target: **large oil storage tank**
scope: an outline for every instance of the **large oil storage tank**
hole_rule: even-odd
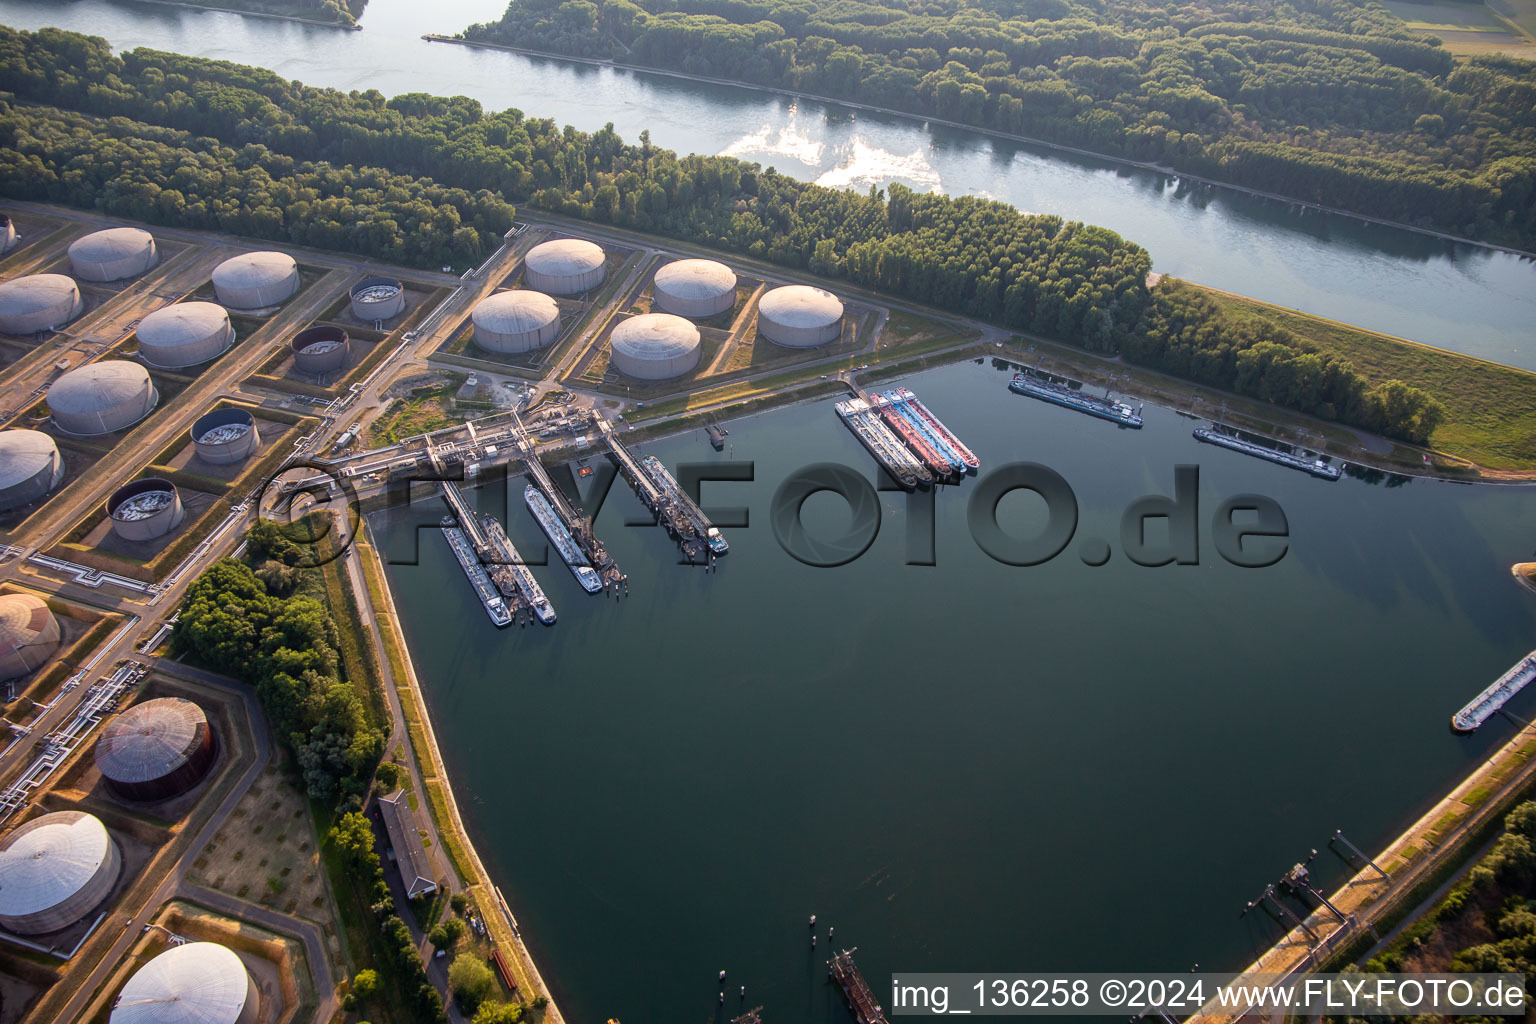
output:
[[[202,781],[214,760],[217,749],[216,739],[204,712],[195,702],[177,697],[163,697],[138,703],[107,724],[95,746],[95,763],[112,792],[131,801],[151,802],[168,799],[185,793]]]
[[[259,1017],[259,993],[254,981],[238,956],[223,945],[210,942],[190,942],[167,949],[137,971],[123,987],[113,1005],[108,1024],[256,1024]]]
[[[81,921],[107,897],[119,877],[121,861],[117,845],[99,818],[81,811],[67,810],[44,815],[20,826],[0,841],[0,926],[16,934],[31,935],[57,931]]]
[[[154,237],[146,230],[130,227],[119,227],[94,232],[78,239],[67,248],[73,274],[81,281],[110,282],[140,275],[157,264],[158,256]]]
[[[529,251],[525,259],[525,282],[529,288],[557,295],[569,295],[584,292],[601,284],[605,277],[605,256],[601,247],[589,241],[574,239],[557,239],[537,245]]]
[[[151,477],[135,481],[118,488],[108,499],[107,510],[113,532],[122,539],[132,542],[142,542],[157,539],[171,532],[184,519],[185,511],[176,488],[169,480]]]
[[[61,631],[58,621],[42,599],[30,594],[0,594],[0,680],[17,679],[41,667],[56,652],[61,640]]]
[[[396,279],[384,277],[369,277],[358,283],[349,291],[350,307],[353,316],[365,322],[387,320],[400,314],[405,308],[405,290],[402,282]]]
[[[169,369],[185,368],[212,360],[228,349],[234,340],[234,331],[227,311],[216,303],[197,301],[184,301],[156,310],[145,317],[136,329],[140,356],[153,366]]]
[[[74,319],[83,310],[83,301],[76,282],[68,276],[56,274],[35,274],[0,283],[0,332],[23,335],[54,329]]]
[[[789,348],[810,348],[835,340],[840,335],[844,310],[843,303],[828,291],[804,285],[792,285],[776,288],[766,293],[759,302],[758,317],[758,333],[773,342]]]
[[[159,395],[146,369],[138,363],[125,360],[108,360],[82,366],[64,374],[52,383],[46,394],[46,401],[56,424],[67,433],[86,436],[109,433],[123,429],[139,421],[155,408]]]
[[[63,459],[53,438],[43,432],[23,429],[0,431],[0,511],[6,511],[41,500],[62,480],[65,470]]]
[[[345,366],[350,352],[350,337],[342,327],[331,325],[315,325],[298,332],[291,342],[295,369],[300,373],[317,376],[337,372]]]
[[[227,465],[245,460],[259,448],[260,439],[255,420],[248,410],[237,408],[224,408],[207,413],[194,422],[190,432],[196,456],[208,464]]]
[[[301,282],[296,262],[288,254],[272,251],[262,251],[243,254],[222,262],[212,273],[211,278],[219,302],[227,307],[238,309],[258,309],[278,305],[296,293]]]
[[[9,215],[0,213],[0,253],[7,252],[16,245],[18,238],[14,225]]]
[[[697,327],[689,321],[673,314],[654,313],[635,316],[618,325],[611,334],[611,366],[632,377],[650,380],[668,379],[687,373],[697,366],[701,357],[700,335]]]
[[[519,353],[531,351],[551,344],[560,334],[560,310],[556,301],[548,295],[533,290],[520,289],[496,293],[479,302],[472,313],[474,343],[487,350],[505,353]]]
[[[735,305],[737,277],[726,265],[716,261],[701,259],[676,260],[664,266],[654,275],[653,294],[657,305],[663,311],[690,318],[707,318],[730,310]]]

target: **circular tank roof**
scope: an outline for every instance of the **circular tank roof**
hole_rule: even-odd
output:
[[[836,322],[842,317],[844,311],[842,302],[830,292],[806,285],[792,285],[777,288],[764,295],[759,304],[759,312],[776,323],[789,327],[824,327]]]
[[[58,456],[58,448],[53,438],[40,431],[17,429],[0,432],[0,490],[28,481],[49,466]]]
[[[577,276],[588,273],[603,266],[605,261],[604,251],[599,246],[589,241],[574,239],[559,239],[543,243],[530,250],[525,260],[526,266],[540,273],[551,276]]]
[[[735,289],[737,281],[736,275],[725,265],[716,261],[701,259],[684,259],[667,264],[655,273],[654,283],[657,287],[672,295],[682,298],[712,298]]]
[[[201,301],[185,301],[158,309],[144,317],[136,329],[136,333],[141,343],[160,348],[173,348],[202,342],[212,335],[228,326],[229,320],[226,310],[216,303]]]
[[[84,236],[69,245],[68,254],[71,259],[94,263],[106,263],[140,254],[154,244],[153,236],[143,229],[131,227],[117,227],[94,232]]]
[[[218,265],[212,273],[211,278],[215,286],[230,289],[251,289],[277,285],[289,279],[296,269],[296,263],[293,258],[284,253],[273,251],[260,251],[240,255],[227,260]]]
[[[541,292],[524,289],[496,293],[478,303],[472,314],[473,323],[478,327],[501,334],[517,334],[536,331],[559,319],[560,309],[555,299]]]
[[[111,839],[103,823],[92,815],[77,811],[64,811],[46,815],[15,833],[0,852],[0,915],[13,918],[37,913],[58,905],[85,887],[111,855]]]
[[[616,326],[611,335],[612,348],[638,360],[663,360],[686,354],[698,347],[700,340],[698,328],[691,322],[679,316],[663,313],[650,313],[633,317]]]
[[[126,360],[109,360],[82,366],[59,377],[47,390],[46,401],[52,411],[73,415],[89,415],[136,399],[149,383],[149,374],[143,366]]]
[[[0,653],[22,650],[38,642],[38,638],[47,630],[47,623],[53,618],[44,601],[31,594],[0,594]]]
[[[23,316],[52,308],[62,303],[72,302],[78,291],[75,281],[66,275],[56,274],[36,274],[0,283],[0,317],[10,317]]]
[[[169,697],[149,700],[133,706],[107,725],[96,745],[95,763],[104,775],[117,782],[140,783],[162,778],[184,765],[195,747],[200,728],[207,730],[206,715],[196,703],[180,698]]]
[[[248,997],[249,977],[239,957],[225,946],[210,942],[193,942],[170,948],[153,959],[132,976],[120,992],[110,1016],[110,1024],[233,1024],[239,1018]]]

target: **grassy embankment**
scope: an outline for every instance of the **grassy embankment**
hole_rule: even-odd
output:
[[[1494,471],[1529,471],[1536,468],[1536,374],[1259,302],[1239,296],[1207,289],[1230,317],[1261,319],[1283,326],[1324,349],[1347,358],[1372,383],[1395,378],[1428,390],[1444,407],[1447,415],[1432,437],[1432,448]]]

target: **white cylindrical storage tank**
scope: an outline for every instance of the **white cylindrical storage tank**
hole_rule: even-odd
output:
[[[803,285],[778,287],[766,293],[758,304],[758,333],[776,344],[791,348],[810,348],[835,340],[841,332],[844,307],[838,298],[825,290]]]
[[[196,456],[204,462],[217,465],[233,464],[244,460],[256,451],[260,444],[259,433],[253,416],[248,410],[237,408],[226,408],[210,412],[197,419],[190,430]]]
[[[40,500],[53,490],[63,478],[65,467],[57,445],[52,437],[40,431],[17,429],[0,432],[0,511],[14,509]]]
[[[126,541],[135,542],[151,541],[167,535],[184,519],[185,511],[176,488],[171,482],[162,478],[146,478],[121,486],[110,496],[106,505],[113,533]]]
[[[113,1005],[108,1024],[255,1024],[259,1017],[259,993],[254,981],[239,957],[225,946],[212,942],[190,942],[167,949],[137,971],[124,986]]]
[[[557,239],[535,246],[525,257],[525,282],[529,288],[557,295],[569,295],[584,292],[601,284],[605,277],[605,256],[601,247],[589,241],[576,239]]]
[[[20,826],[0,841],[0,926],[16,934],[32,935],[58,931],[83,919],[105,899],[117,881],[121,866],[119,850],[100,819],[81,811],[67,810],[44,815]]]
[[[70,244],[68,254],[74,275],[81,280],[100,282],[112,282],[144,273],[158,263],[158,254],[153,236],[141,228],[119,227],[93,232]]]
[[[477,345],[491,351],[506,353],[523,353],[547,346],[557,338],[560,332],[560,310],[557,302],[548,295],[535,291],[519,289],[493,294],[476,305],[472,314],[474,340]]]
[[[350,339],[348,333],[340,327],[331,325],[317,325],[306,328],[295,335],[291,343],[295,367],[299,372],[317,376],[337,372],[345,366],[350,352]]]
[[[659,269],[654,277],[653,292],[656,304],[662,311],[690,318],[707,318],[730,310],[735,305],[737,277],[726,265],[716,261],[701,259],[686,259],[672,262]]]
[[[272,251],[263,251],[244,254],[225,261],[213,270],[211,278],[219,302],[227,307],[238,309],[258,309],[278,305],[296,293],[301,282],[296,262],[288,254]]]
[[[0,213],[0,253],[7,252],[16,245],[18,239],[14,225],[9,215]]]
[[[83,310],[83,301],[75,281],[68,276],[56,274],[36,274],[0,283],[0,332],[22,335],[55,329],[73,319]]]
[[[158,392],[146,369],[138,363],[125,360],[108,360],[83,366],[62,375],[50,385],[46,394],[46,402],[58,427],[68,433],[86,436],[110,433],[126,428],[148,415],[158,403]]]
[[[701,356],[700,335],[697,327],[689,321],[673,314],[653,313],[633,317],[618,325],[611,334],[611,365],[621,372],[640,379],[655,380],[672,378],[688,373],[698,365]]]
[[[365,322],[385,320],[395,317],[404,311],[406,302],[403,284],[400,280],[384,277],[369,277],[358,283],[349,291],[350,307],[353,316]]]
[[[226,309],[216,303],[197,301],[184,301],[156,310],[144,318],[136,329],[140,355],[148,363],[159,368],[176,369],[193,366],[212,360],[227,350],[233,342],[234,331]]]
[[[0,594],[0,680],[16,679],[35,671],[50,659],[60,645],[61,633],[58,621],[42,599],[30,594]]]

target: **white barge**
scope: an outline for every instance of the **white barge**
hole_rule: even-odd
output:
[[[1453,716],[1451,720],[1452,730],[1458,733],[1470,733],[1475,731],[1536,677],[1536,651],[1532,651],[1513,666]]]
[[[545,496],[538,488],[530,484],[525,487],[525,503],[538,522],[547,537],[583,588],[590,593],[599,593],[603,588],[602,580]]]
[[[509,625],[513,618],[504,599],[497,589],[466,535],[452,516],[445,516],[442,520],[442,532],[490,618],[499,628]]]

